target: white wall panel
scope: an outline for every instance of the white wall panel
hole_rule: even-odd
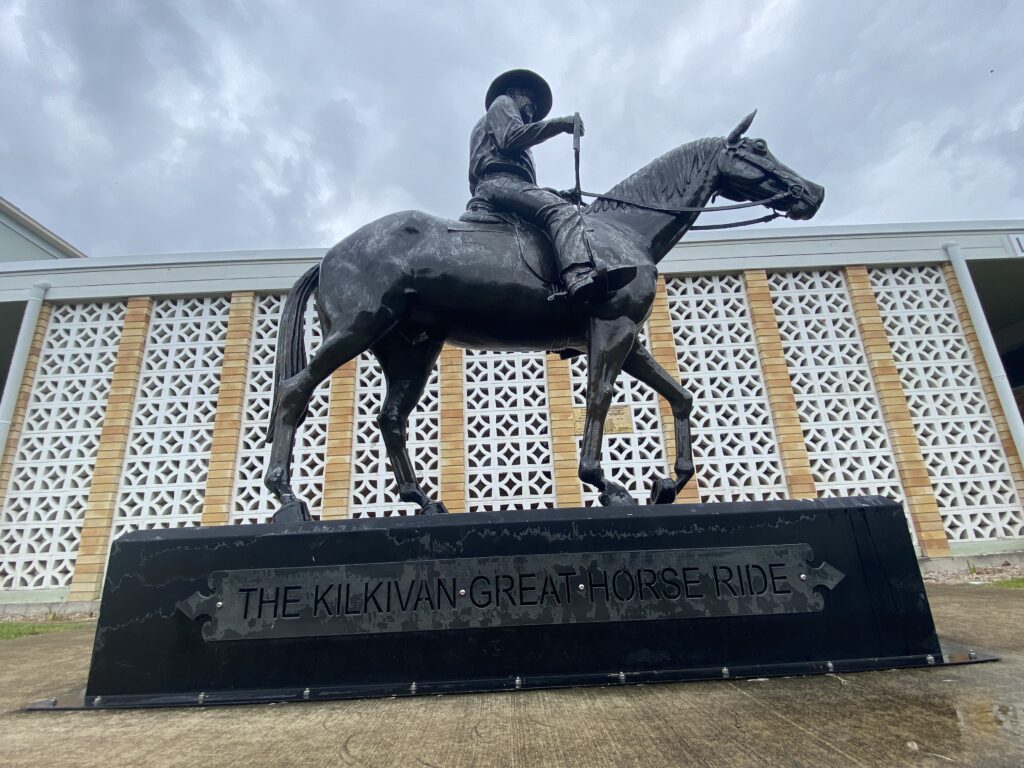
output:
[[[133,530],[196,526],[200,523],[228,320],[229,299],[225,296],[187,299],[165,299],[154,302],[112,531],[112,539]]]
[[[955,542],[1024,536],[1024,513],[971,353],[941,269],[936,266],[870,269],[871,282],[877,299],[948,537]]]
[[[62,588],[70,585],[126,308],[125,302],[53,306],[12,467],[10,483],[6,489],[0,527],[0,589],[33,589]]]
[[[752,501],[786,498],[786,486],[744,285],[740,274],[667,278],[667,293],[680,380],[694,395],[694,408],[692,416],[693,446],[699,494],[702,501]]]

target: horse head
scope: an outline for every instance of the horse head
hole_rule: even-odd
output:
[[[744,137],[744,133],[751,126],[756,110],[741,121],[726,139],[723,151],[719,155],[720,184],[717,192],[731,201],[742,202],[775,198],[767,205],[795,220],[809,220],[816,214],[824,199],[824,187],[801,176],[777,159],[769,149],[764,139]]]

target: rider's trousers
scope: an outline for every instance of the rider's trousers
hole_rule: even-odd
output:
[[[489,201],[495,208],[515,213],[544,229],[553,243],[560,274],[575,266],[592,264],[583,218],[576,207],[553,192],[539,187],[511,174],[492,174],[481,179],[475,188],[475,195]]]

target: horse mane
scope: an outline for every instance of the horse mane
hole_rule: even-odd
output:
[[[686,143],[658,157],[610,189],[607,194],[664,207],[682,204],[686,193],[694,180],[703,178],[709,165],[724,145],[724,140],[719,137],[709,137]],[[630,207],[621,203],[599,198],[587,208],[588,212],[612,211]]]

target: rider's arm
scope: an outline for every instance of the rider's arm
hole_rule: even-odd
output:
[[[572,131],[571,122],[567,127],[564,118],[560,118],[532,123],[524,123],[515,102],[509,96],[499,96],[492,104],[487,114],[487,128],[499,150],[512,150],[526,148],[540,143],[558,134]]]

